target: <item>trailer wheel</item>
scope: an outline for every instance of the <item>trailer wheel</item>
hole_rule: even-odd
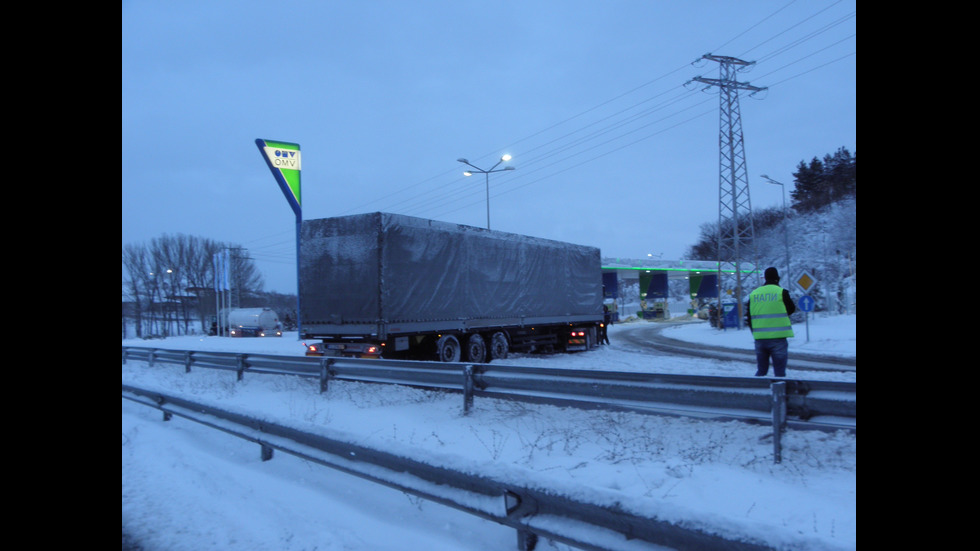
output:
[[[487,360],[487,348],[484,340],[481,335],[477,333],[472,333],[467,340],[466,349],[466,361],[474,363],[485,363]]]
[[[438,360],[444,362],[459,362],[461,354],[461,348],[458,339],[452,335],[444,335],[439,338],[436,345],[438,357]]]
[[[509,346],[507,336],[502,332],[496,332],[491,336],[489,349],[487,357],[488,361],[496,359],[506,359],[509,351]]]

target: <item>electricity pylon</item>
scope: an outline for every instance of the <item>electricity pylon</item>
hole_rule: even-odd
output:
[[[753,64],[736,58],[707,54],[700,58],[720,63],[720,79],[696,77],[692,80],[706,84],[705,89],[716,85],[720,91],[720,131],[719,136],[720,166],[719,175],[718,278],[719,302],[727,296],[735,299],[738,317],[738,329],[743,328],[744,306],[741,258],[754,243],[754,232],[739,104],[739,91],[746,90],[756,93],[765,89],[735,80],[735,72]],[[757,271],[757,267],[753,265],[753,271]]]

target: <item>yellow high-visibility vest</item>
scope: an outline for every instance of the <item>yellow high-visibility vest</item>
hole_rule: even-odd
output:
[[[751,320],[751,328],[754,339],[790,338],[794,336],[790,319],[783,301],[783,289],[777,285],[770,284],[761,286],[752,292],[749,297],[749,312]]]

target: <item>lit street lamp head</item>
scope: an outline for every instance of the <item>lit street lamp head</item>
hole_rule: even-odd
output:
[[[463,172],[464,176],[470,177],[475,173],[480,173],[485,175],[485,179],[487,202],[487,229],[490,229],[489,187],[489,174],[496,172],[515,170],[515,167],[509,166],[503,168],[497,169],[498,165],[512,159],[511,154],[504,154],[496,164],[489,169],[482,169],[472,164],[465,158],[458,158],[457,161],[468,165],[475,170],[467,170]]]

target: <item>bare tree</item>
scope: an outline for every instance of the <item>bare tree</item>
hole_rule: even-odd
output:
[[[144,320],[151,307],[146,276],[148,263],[146,248],[138,245],[124,245],[122,253],[122,264],[129,277],[124,282],[124,297],[128,292],[128,297],[133,306],[132,313],[134,317],[136,336],[141,339],[143,335]]]
[[[230,269],[232,285],[239,297],[260,292],[264,282],[253,262],[242,247],[206,239],[179,234],[175,236],[167,235],[152,239],[148,245],[129,244],[123,247],[124,295],[132,304],[132,314],[137,337],[153,335],[187,334],[192,332],[191,321],[199,321],[201,330],[207,330],[206,320],[215,313],[214,289],[215,273],[212,260],[217,253],[227,250],[232,252]]]

